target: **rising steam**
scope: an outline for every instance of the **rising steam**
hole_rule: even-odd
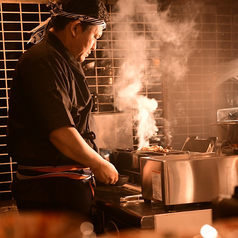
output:
[[[111,18],[116,31],[114,45],[114,59],[119,59],[121,63],[117,79],[115,83],[116,96],[115,99],[115,106],[121,111],[125,111],[132,110],[134,114],[134,118],[137,123],[137,135],[139,143],[139,148],[149,145],[149,138],[157,134],[158,130],[154,116],[155,112],[158,106],[157,100],[148,98],[141,93],[152,77],[146,77],[149,75],[157,75],[156,82],[163,80],[158,75],[168,74],[176,81],[181,80],[187,72],[186,60],[191,51],[190,39],[196,37],[196,32],[194,29],[194,19],[192,16],[189,21],[175,22],[170,18],[169,10],[158,14],[156,4],[149,4],[144,0],[119,0],[117,3],[118,13]],[[149,67],[151,62],[160,62],[153,65],[156,67]],[[144,30],[137,30],[138,26],[145,27]],[[148,34],[141,33],[148,30]],[[145,22],[144,26],[141,22]],[[150,54],[147,53],[150,49]]]

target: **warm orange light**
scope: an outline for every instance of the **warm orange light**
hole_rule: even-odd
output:
[[[217,230],[213,227],[209,225],[205,224],[207,225],[205,225],[201,228],[200,233],[203,238],[218,238],[218,234]]]

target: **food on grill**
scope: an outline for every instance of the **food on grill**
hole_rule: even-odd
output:
[[[140,148],[139,150],[141,151],[145,151],[158,152],[166,153],[170,152],[170,149],[165,149],[161,146],[156,145],[152,146],[149,146]]]

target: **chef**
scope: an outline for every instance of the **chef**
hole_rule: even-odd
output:
[[[94,178],[106,184],[114,184],[118,179],[118,172],[112,164],[104,159],[97,153],[96,138],[96,132],[93,126],[93,120],[91,112],[93,103],[89,88],[81,64],[90,53],[96,49],[97,40],[101,37],[106,25],[108,14],[104,5],[100,0],[62,0],[57,2],[49,2],[51,17],[38,27],[34,29],[30,42],[35,44],[21,56],[15,70],[10,93],[8,129],[7,130],[9,154],[18,165],[17,173],[13,180],[12,189],[13,196],[16,201],[19,211],[25,211],[46,210],[74,212],[86,217],[90,217],[93,197],[93,188]]]

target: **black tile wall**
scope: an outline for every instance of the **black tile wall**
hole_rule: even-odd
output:
[[[10,188],[14,173],[15,173],[17,164],[8,156],[6,145],[6,130],[7,120],[8,100],[12,77],[15,66],[20,56],[29,46],[27,42],[29,35],[28,31],[35,27],[40,21],[45,19],[49,15],[47,11],[40,11],[41,14],[39,14],[40,5],[38,4],[3,3],[0,3],[0,14],[1,18],[0,33],[0,200],[11,198]],[[43,7],[42,9],[47,9]]]
[[[212,124],[216,122],[216,113],[219,108],[237,107],[237,82],[236,78],[237,74],[236,70],[237,60],[237,20],[238,12],[234,9],[237,9],[238,5],[236,1],[200,1],[204,4],[200,6],[196,21],[199,31],[194,50],[188,59],[187,63],[189,70],[185,77],[177,84],[171,84],[167,87],[168,99],[166,108],[168,116],[167,117],[170,123],[168,130],[172,133],[172,144],[174,148],[180,149],[188,136],[197,136],[201,138],[206,138],[213,135]],[[183,6],[184,1],[177,1],[173,11],[173,5],[172,10],[179,18],[185,16],[180,16]]]

